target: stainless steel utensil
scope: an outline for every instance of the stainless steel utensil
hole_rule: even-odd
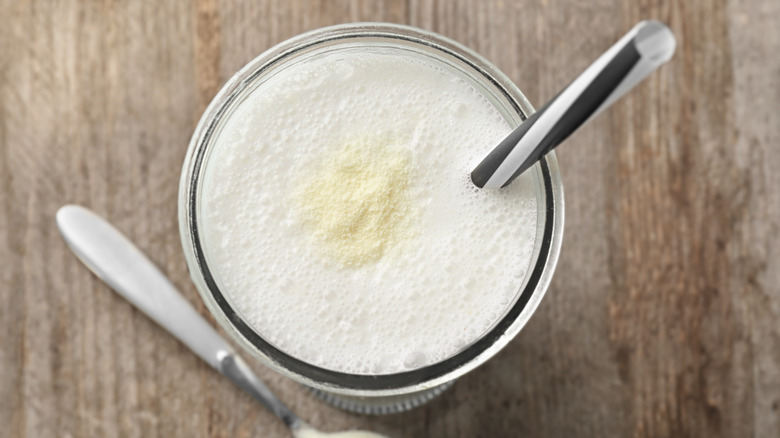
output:
[[[335,438],[384,438],[372,432],[352,431],[329,434],[318,432],[299,418],[275,396],[265,384],[261,382],[234,350],[198,313],[156,266],[128,239],[110,224],[86,208],[74,205],[68,205],[59,209],[56,215],[57,225],[65,241],[77,257],[96,275],[122,296],[186,345],[203,360],[261,403],[284,422],[298,438],[330,437]]]

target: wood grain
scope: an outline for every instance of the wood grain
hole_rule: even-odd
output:
[[[679,39],[674,60],[567,142],[558,154],[566,190],[566,235],[556,277],[541,306],[522,334],[493,360],[461,379],[446,395],[415,411],[388,417],[354,416],[323,405],[299,386],[257,365],[258,372],[301,417],[326,430],[361,427],[400,437],[630,436],[635,437],[780,437],[780,171],[780,130],[773,118],[780,112],[780,3],[773,0],[689,1],[542,1],[416,0],[375,2],[354,0],[238,1],[217,0],[116,2],[110,0],[45,2],[0,0],[0,285],[0,437],[287,437],[281,424],[88,273],[67,250],[54,227],[53,214],[63,203],[81,203],[106,217],[139,244],[205,316],[207,312],[189,281],[179,242],[176,218],[177,181],[188,140],[203,109],[232,73],[271,45],[310,29],[348,21],[384,21],[409,24],[438,32],[477,50],[511,77],[536,105],[551,97],[639,19],[654,18],[668,22]]]

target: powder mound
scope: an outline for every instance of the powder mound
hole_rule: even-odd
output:
[[[411,152],[402,145],[384,138],[360,138],[346,143],[321,161],[320,167],[310,174],[296,190],[295,196],[304,223],[322,247],[323,253],[347,267],[356,267],[379,260],[388,249],[397,245],[409,235],[412,208],[408,189],[411,165]]]

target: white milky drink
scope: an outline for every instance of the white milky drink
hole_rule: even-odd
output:
[[[207,262],[216,282],[233,307],[260,337],[292,356],[319,367],[352,374],[388,374],[416,369],[453,356],[489,330],[515,301],[529,270],[538,230],[537,196],[530,171],[502,191],[477,190],[469,180],[470,171],[511,129],[496,107],[462,77],[436,60],[420,57],[389,47],[333,50],[285,67],[266,80],[237,107],[216,137],[202,182],[200,231]]]

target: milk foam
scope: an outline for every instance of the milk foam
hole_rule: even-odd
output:
[[[369,52],[344,49],[296,64],[270,78],[241,103],[218,136],[203,179],[202,232],[208,262],[221,290],[245,319],[263,338],[295,357],[329,369],[358,374],[383,374],[410,370],[448,358],[476,340],[498,320],[514,300],[528,270],[536,234],[537,209],[533,177],[528,172],[500,191],[481,191],[468,180],[471,169],[511,130],[497,110],[465,80],[430,60],[413,59],[397,49],[377,48]],[[411,158],[410,181],[407,190],[417,213],[409,225],[411,238],[385,249],[380,258],[356,267],[346,266],[324,254],[316,236],[307,227],[294,195],[295,188],[314,173],[332,150],[356,137],[390,138],[408,148]]]

